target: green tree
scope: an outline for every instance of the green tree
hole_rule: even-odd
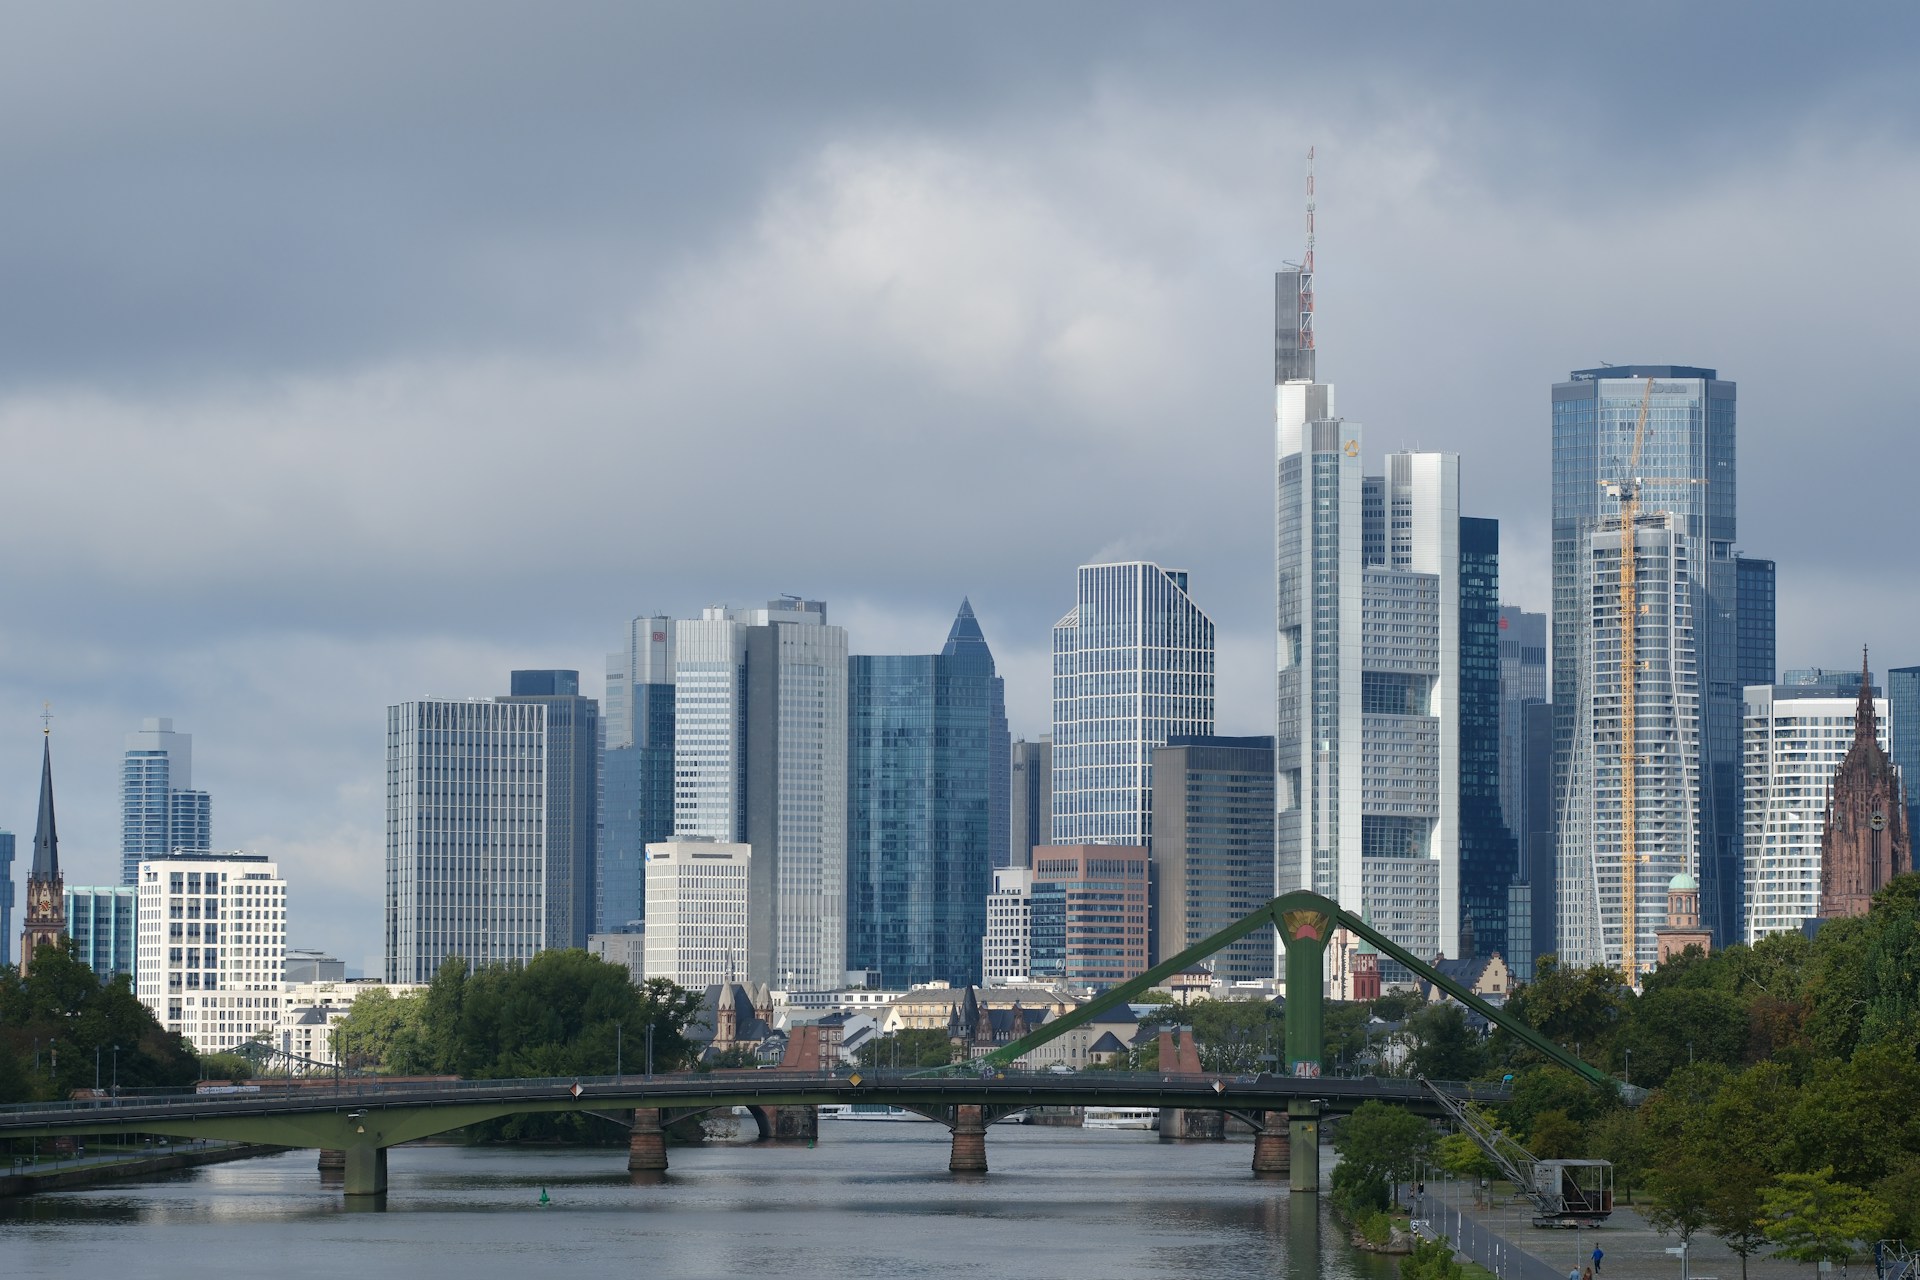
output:
[[[1414,1013],[1407,1021],[1407,1027],[1418,1043],[1407,1061],[1408,1074],[1435,1080],[1466,1081],[1480,1076],[1487,1068],[1488,1052],[1483,1038],[1469,1027],[1461,1006],[1449,1000],[1430,1004]]]
[[[1657,1166],[1648,1176],[1647,1183],[1650,1199],[1642,1209],[1642,1215],[1660,1234],[1675,1234],[1685,1243],[1708,1221],[1708,1205],[1716,1189],[1717,1168],[1704,1154],[1689,1154]]]
[[[1535,980],[1515,987],[1505,1009],[1559,1045],[1578,1046],[1587,1061],[1605,1061],[1607,1046],[1625,1015],[1633,995],[1618,971],[1599,964],[1576,970],[1564,967],[1551,955],[1536,960]],[[1518,1052],[1517,1043],[1508,1037],[1503,1047]]]
[[[1417,1241],[1411,1252],[1400,1261],[1399,1272],[1401,1280],[1462,1280],[1465,1274],[1464,1268],[1455,1260],[1453,1247],[1449,1241],[1443,1238]]]
[[[1527,1138],[1526,1148],[1535,1156],[1541,1159],[1577,1158],[1582,1154],[1583,1140],[1583,1128],[1563,1111],[1549,1110],[1535,1116]]]
[[[135,997],[130,979],[123,974],[103,983],[77,956],[70,937],[39,949],[25,978],[13,966],[0,967],[0,1058],[11,1058],[13,1066],[0,1070],[0,1090],[14,1093],[13,1101],[61,1098],[95,1085],[96,1062],[103,1087],[116,1077],[121,1089],[141,1089],[190,1083],[200,1074],[192,1050],[180,1036],[163,1030],[149,1009]],[[39,1066],[34,1066],[34,1044],[40,1046]]]
[[[1639,1109],[1620,1106],[1604,1112],[1588,1124],[1586,1131],[1586,1154],[1612,1163],[1615,1192],[1624,1195],[1631,1205],[1633,1190],[1642,1185],[1648,1168],[1647,1141]]]
[[[251,1079],[254,1073],[253,1064],[245,1056],[235,1053],[214,1053],[201,1056],[199,1063],[204,1079],[211,1081],[225,1080],[238,1083]]]
[[[1777,1255],[1799,1261],[1847,1264],[1865,1243],[1879,1239],[1888,1227],[1890,1215],[1886,1207],[1867,1191],[1835,1181],[1831,1167],[1807,1173],[1783,1173],[1762,1193],[1767,1239],[1775,1243]]]
[[[861,1067],[870,1070],[891,1068],[897,1063],[900,1068],[920,1068],[946,1065],[951,1059],[951,1044],[944,1029],[903,1029],[885,1036],[874,1038],[860,1048],[858,1061]]]
[[[1462,1132],[1444,1134],[1434,1145],[1433,1156],[1438,1166],[1458,1179],[1476,1181],[1483,1178],[1490,1179],[1499,1175],[1498,1168],[1475,1141]]]
[[[1426,1121],[1404,1109],[1370,1099],[1338,1124],[1333,1144],[1343,1163],[1353,1165],[1355,1179],[1365,1177],[1394,1184],[1411,1179],[1431,1150],[1435,1131]]]
[[[395,997],[386,988],[374,988],[358,995],[346,1016],[332,1031],[332,1047],[343,1067],[352,1070],[373,1070],[385,1074],[418,1074],[429,1070],[431,1061],[425,1029],[427,997],[417,991]]]
[[[1763,1194],[1768,1185],[1767,1172],[1756,1166],[1728,1160],[1719,1166],[1715,1186],[1706,1200],[1704,1225],[1741,1259],[1742,1280],[1746,1280],[1749,1257],[1766,1244],[1766,1213]]]

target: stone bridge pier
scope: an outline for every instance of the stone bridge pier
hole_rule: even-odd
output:
[[[663,1172],[669,1167],[661,1108],[636,1108],[629,1140],[628,1171],[635,1173],[654,1173]]]
[[[953,1117],[949,1123],[951,1131],[951,1149],[949,1167],[951,1173],[988,1173],[985,1136],[987,1127],[991,1122],[987,1107],[977,1105],[959,1105],[952,1108]]]
[[[1254,1140],[1252,1170],[1256,1177],[1273,1178],[1289,1176],[1291,1169],[1289,1132],[1289,1119],[1285,1112],[1260,1112],[1260,1125]]]

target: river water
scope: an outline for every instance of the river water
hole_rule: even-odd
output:
[[[1000,1125],[989,1131],[990,1175],[957,1177],[947,1174],[948,1133],[933,1124],[826,1122],[817,1145],[726,1144],[670,1149],[671,1171],[659,1184],[638,1184],[624,1171],[625,1150],[424,1146],[393,1149],[384,1211],[368,1211],[320,1182],[313,1151],[235,1162],[131,1183],[0,1201],[0,1276],[180,1277],[232,1274],[362,1280],[391,1276],[524,1279],[548,1275],[671,1277],[929,1280],[984,1275],[1089,1280],[1265,1278],[1387,1280],[1393,1264],[1351,1250],[1317,1204],[1249,1174],[1249,1143],[1161,1143],[1154,1134]]]

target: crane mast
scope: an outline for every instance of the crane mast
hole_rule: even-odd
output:
[[[1621,666],[1621,750],[1620,754],[1622,821],[1622,973],[1629,986],[1637,984],[1637,867],[1639,860],[1637,821],[1637,595],[1635,527],[1640,505],[1639,472],[1654,380],[1649,376],[1643,393],[1627,474],[1620,483],[1619,619]]]

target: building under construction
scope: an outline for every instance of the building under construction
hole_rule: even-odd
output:
[[[1704,920],[1722,942],[1740,937],[1742,878],[1741,763],[1742,685],[1772,682],[1772,564],[1735,555],[1735,385],[1703,367],[1633,365],[1579,370],[1553,388],[1554,528],[1553,698],[1555,713],[1555,806],[1558,819],[1559,956],[1566,964],[1612,964],[1633,978],[1653,963],[1666,884],[1683,871],[1700,879]]]

